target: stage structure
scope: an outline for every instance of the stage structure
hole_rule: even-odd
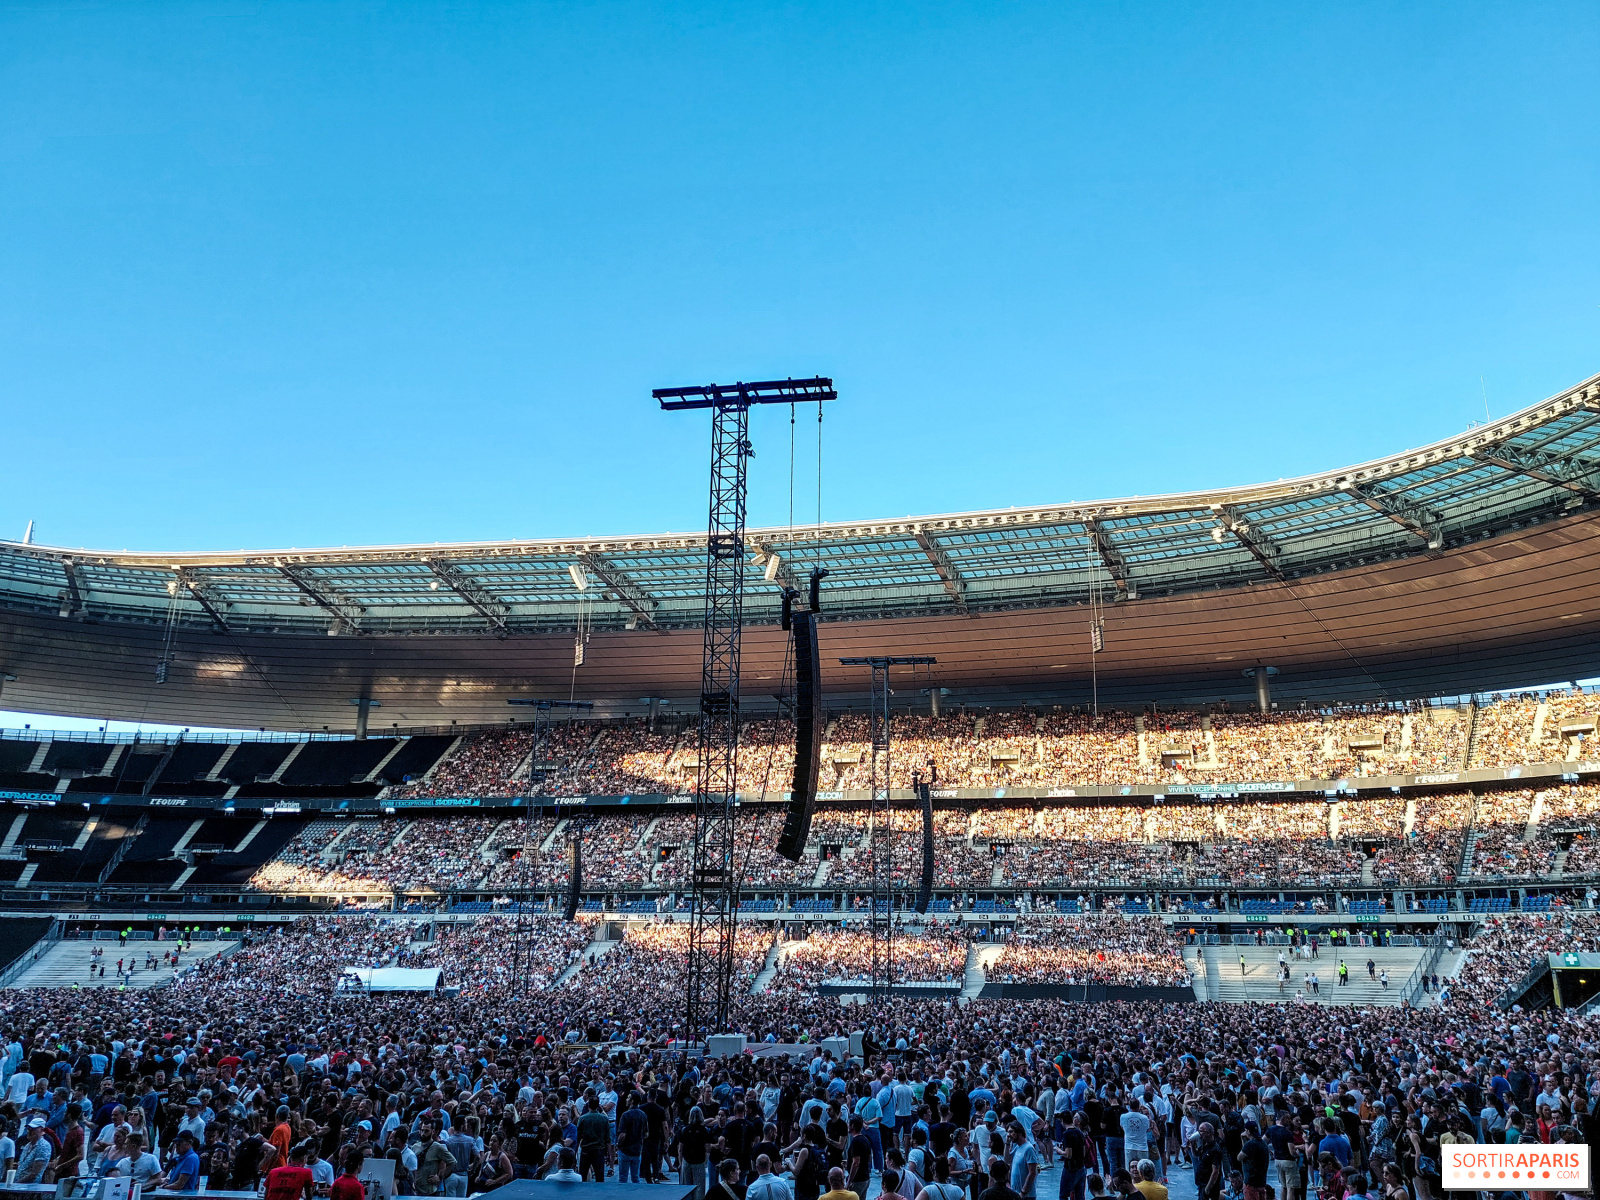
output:
[[[538,846],[536,838],[537,823],[546,810],[545,784],[551,769],[549,739],[555,710],[592,711],[593,703],[512,697],[508,702],[512,706],[530,707],[534,710],[533,731],[519,877],[522,894],[515,899],[516,911],[512,945],[512,967],[509,979],[512,995],[522,995],[531,990],[534,972],[532,960],[538,936],[532,911],[533,893],[540,881],[534,878]]]
[[[754,405],[823,402],[838,398],[830,379],[818,378],[660,389],[651,393],[665,411],[710,409],[712,416],[711,474],[704,582],[703,646],[691,873],[692,909],[687,957],[685,1039],[690,1042],[727,1030],[731,1000],[735,932],[740,881],[733,868],[736,803],[736,756],[739,727],[740,657],[747,553],[745,534],[747,468],[752,449],[748,434],[749,409]]]
[[[870,734],[868,839],[872,852],[872,894],[869,923],[873,941],[873,956],[871,996],[874,1002],[889,998],[895,981],[893,941],[896,921],[894,903],[894,838],[891,797],[891,738],[889,668],[898,665],[935,665],[937,660],[930,656],[877,656],[840,658],[840,665],[866,665],[872,669],[872,686],[869,725]]]

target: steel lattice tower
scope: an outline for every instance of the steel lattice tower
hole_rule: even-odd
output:
[[[869,911],[869,924],[873,945],[871,997],[874,1004],[891,996],[895,979],[894,964],[895,909],[894,900],[894,844],[891,761],[891,725],[889,668],[894,665],[932,665],[937,660],[928,656],[876,656],[840,658],[840,665],[868,665],[872,672],[871,706],[869,713],[869,792],[870,800],[868,834],[872,850],[872,894]]]
[[[745,531],[747,465],[752,452],[748,434],[749,408],[756,404],[824,401],[837,398],[830,379],[813,379],[654,390],[663,410],[710,409],[713,414],[708,534],[704,589],[703,647],[691,869],[692,907],[687,955],[684,1040],[691,1042],[727,1028],[731,1008],[735,933],[740,883],[734,864],[740,700],[740,659],[746,562]]]
[[[542,798],[549,769],[549,739],[554,709],[592,710],[592,703],[513,698],[508,704],[534,708],[533,731],[519,879],[521,894],[515,901],[517,906],[512,942],[510,992],[515,997],[531,991],[534,974],[533,959],[538,933],[532,912],[533,894],[540,881],[535,878],[536,838],[537,823],[546,810]]]

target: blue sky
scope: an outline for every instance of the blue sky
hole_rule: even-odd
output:
[[[837,519],[1059,501],[1255,481],[1353,462],[1452,433],[1600,371],[1600,124],[1593,90],[1600,12],[1594,5],[1268,4],[273,5],[218,2],[0,7],[0,374],[8,448],[0,478],[0,536],[100,547],[220,549],[692,529],[704,524],[706,419],[655,412],[650,387],[817,372],[839,383],[825,426],[823,517]],[[758,418],[752,519],[788,520],[788,413]],[[800,422],[797,518],[815,514],[815,420]]]

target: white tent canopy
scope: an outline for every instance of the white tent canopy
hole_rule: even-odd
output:
[[[355,988],[358,980],[361,990],[377,992],[398,991],[430,992],[437,989],[441,974],[441,969],[374,968],[347,966],[342,968],[340,987]]]

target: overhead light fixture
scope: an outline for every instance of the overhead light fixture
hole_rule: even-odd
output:
[[[777,579],[782,561],[780,556],[776,554],[770,554],[767,559],[764,572],[764,580],[770,583]]]
[[[583,592],[587,590],[589,583],[586,573],[581,565],[575,563],[568,566],[568,572],[577,591]]]

